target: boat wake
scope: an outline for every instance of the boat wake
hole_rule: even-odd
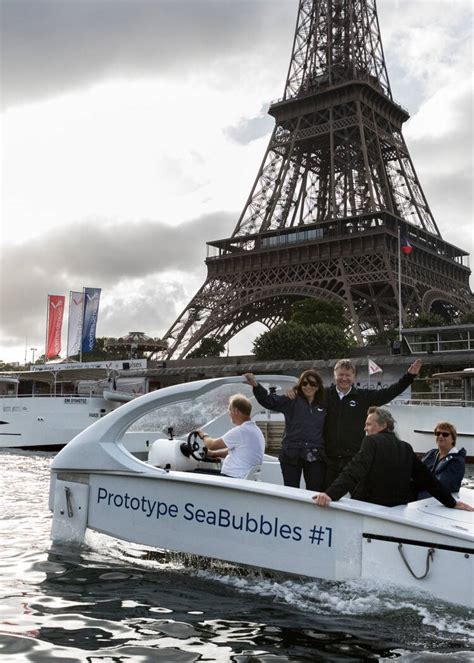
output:
[[[175,553],[122,542],[107,535],[88,531],[86,541],[90,554],[148,570],[156,570],[193,577],[207,585],[215,583],[231,588],[240,593],[254,596],[281,606],[290,607],[307,616],[311,614],[325,620],[330,628],[336,629],[348,620],[363,618],[365,623],[388,623],[396,631],[403,630],[426,631],[442,645],[455,640],[467,646],[474,645],[473,629],[474,621],[473,612],[464,607],[445,602],[419,590],[401,587],[387,582],[359,579],[335,582],[288,576],[188,554]]]

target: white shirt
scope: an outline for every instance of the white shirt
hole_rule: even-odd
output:
[[[351,386],[348,391],[344,392],[340,391],[336,386],[336,391],[340,399],[340,400],[350,393],[353,387],[354,386]]]
[[[233,428],[221,437],[229,451],[223,462],[221,470],[222,473],[235,478],[244,478],[253,466],[262,464],[265,447],[265,440],[261,431],[253,421],[245,421],[244,423]]]

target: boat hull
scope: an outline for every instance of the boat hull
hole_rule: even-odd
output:
[[[61,449],[73,438],[92,424],[120,406],[120,402],[113,403],[100,397],[62,397],[47,396],[43,397],[29,397],[1,398],[0,403],[0,448],[54,451]],[[156,435],[153,431],[125,432],[124,443],[130,452],[145,456]]]
[[[100,397],[70,396],[27,396],[25,397],[4,397],[0,399],[0,448],[59,448],[67,443],[80,432],[118,406]]]
[[[73,475],[59,472],[55,480],[53,503],[53,540],[72,540],[88,528],[123,540],[176,552],[186,553],[265,569],[332,581],[363,579],[389,582],[429,592],[441,599],[472,607],[473,568],[474,550],[472,536],[462,536],[465,521],[471,514],[449,510],[428,500],[392,509],[345,499],[324,510],[315,506],[308,491],[265,483],[180,472],[172,472],[157,476],[141,477],[99,473]],[[426,577],[417,580],[412,574],[422,576],[428,560],[430,565]],[[80,521],[76,532],[73,524],[76,514]],[[411,571],[400,554],[400,544]]]

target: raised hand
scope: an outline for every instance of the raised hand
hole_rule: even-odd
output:
[[[257,382],[253,373],[244,373],[242,377],[246,378],[245,379],[245,383],[248,384],[253,387],[256,387],[258,383]]]
[[[410,374],[414,375],[418,375],[422,365],[422,361],[420,359],[416,359],[409,367],[407,372]]]

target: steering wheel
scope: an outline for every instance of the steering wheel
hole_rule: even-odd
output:
[[[206,447],[202,444],[202,440],[199,436],[197,431],[193,430],[189,434],[186,440],[186,443],[182,445],[181,451],[183,452],[185,456],[190,456],[201,463],[214,463],[217,461],[213,458],[208,458],[206,455]]]
[[[186,448],[190,456],[196,460],[200,462],[206,460],[206,454],[205,447],[200,444],[201,439],[196,431],[191,431],[187,438],[186,444]]]

